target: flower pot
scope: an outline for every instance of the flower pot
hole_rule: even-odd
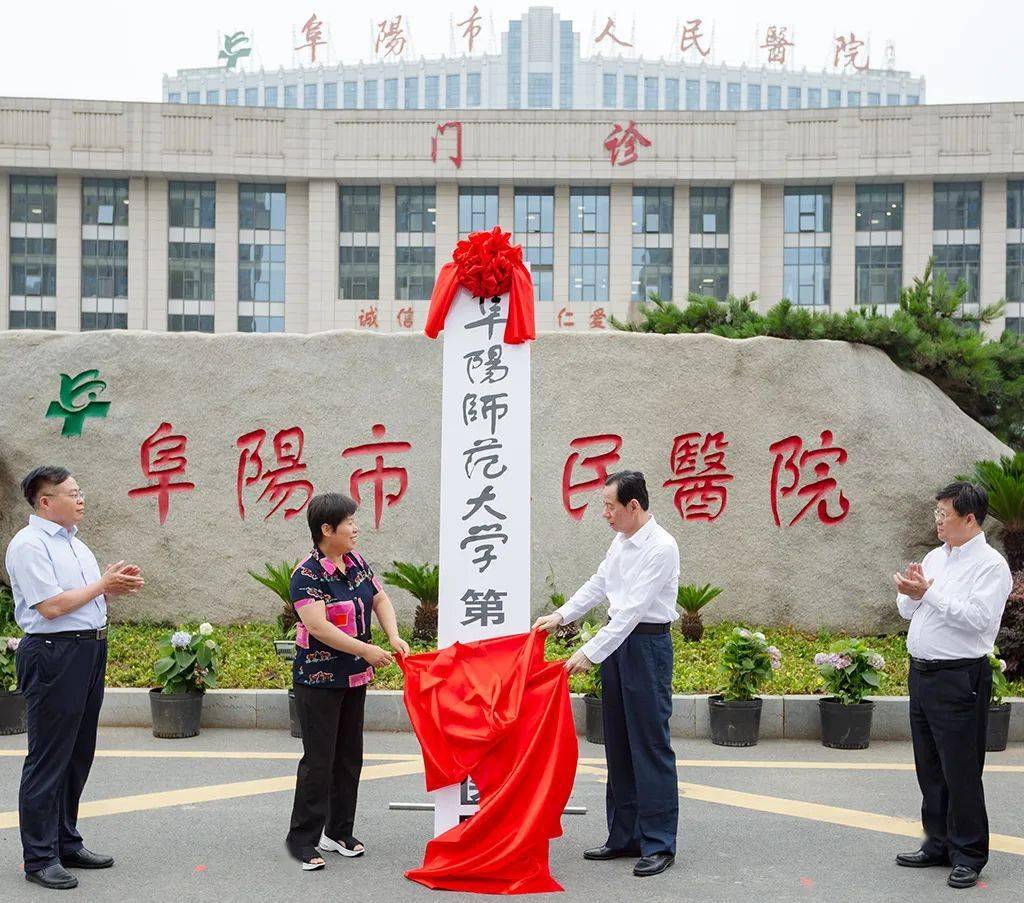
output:
[[[0,692],[0,735],[11,735],[25,733],[27,729],[25,699],[19,690],[14,692]]]
[[[585,710],[585,739],[589,742],[603,745],[604,741],[602,698],[588,694],[584,696]]]
[[[1011,710],[1011,703],[1005,702],[999,705],[990,705],[989,709],[986,742],[986,751],[1004,751],[1007,747]]]
[[[294,659],[296,654],[296,644],[294,640],[274,640],[275,653],[289,661]]]
[[[758,741],[762,703],[761,697],[750,700],[736,700],[726,701],[721,694],[708,697],[711,739],[713,744],[732,747],[747,747],[756,745]]]
[[[149,694],[151,708],[153,735],[158,738],[175,739],[197,736],[200,732],[203,697],[204,693],[196,692],[165,694],[158,688],[152,688]]]
[[[288,702],[290,729],[290,733],[291,737],[301,739],[302,735],[301,724],[298,715],[294,689],[288,689]]]
[[[864,749],[869,746],[871,726],[874,703],[868,700],[846,706],[834,697],[819,699],[819,707],[822,743],[825,747],[841,749]]]

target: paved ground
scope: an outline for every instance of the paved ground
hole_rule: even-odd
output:
[[[388,811],[388,801],[425,801],[415,740],[408,734],[369,734],[357,829],[371,851],[360,861],[331,856],[324,872],[302,874],[283,849],[299,743],[282,732],[207,730],[198,738],[182,741],[155,740],[146,730],[105,729],[83,807],[81,829],[89,847],[118,857],[111,871],[79,873],[81,884],[70,898],[92,903],[150,901],[282,901],[320,899],[379,901],[429,900],[433,893],[401,877],[404,870],[419,864],[431,823],[429,814]],[[552,844],[552,869],[568,891],[561,899],[578,901],[750,901],[826,900],[833,903],[890,899],[931,902],[953,896],[943,869],[905,870],[892,864],[895,852],[916,848],[918,798],[909,743],[877,743],[863,752],[831,751],[813,742],[771,741],[753,749],[729,750],[701,741],[676,741],[681,793],[680,854],[675,867],[657,879],[634,879],[630,861],[583,863],[580,850],[603,840],[603,749],[583,743],[573,804],[590,807],[588,815],[565,817],[565,836]],[[987,900],[1020,901],[1024,884],[1024,817],[1020,805],[1024,765],[1024,745],[1015,745],[1007,752],[990,756],[986,778],[994,851],[981,888],[968,892]],[[0,736],[0,901],[52,899],[54,894],[23,882],[16,820],[17,787],[24,738]]]

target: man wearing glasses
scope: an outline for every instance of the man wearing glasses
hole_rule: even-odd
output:
[[[911,622],[906,643],[911,657],[909,677],[911,727],[917,777],[923,795],[922,816],[925,840],[918,852],[897,855],[897,864],[909,867],[953,866],[946,883],[955,888],[974,887],[988,858],[989,832],[982,782],[992,675],[987,656],[991,653],[1012,584],[1011,573],[1005,559],[987,543],[982,528],[989,507],[985,489],[959,481],[938,492],[935,519],[938,537],[944,544],[928,553],[921,564],[910,564],[904,573],[894,575],[899,613]]]
[[[22,492],[34,512],[8,545],[5,562],[15,602],[15,619],[26,635],[17,650],[17,676],[27,707],[28,746],[19,793],[19,816],[26,879],[51,889],[74,888],[79,881],[66,868],[109,868],[114,859],[86,850],[76,825],[80,797],[94,757],[99,712],[103,697],[106,657],[106,596],[131,595],[144,585],[138,568],[121,561],[101,573],[95,556],[76,535],[84,514],[84,494],[67,468],[48,466],[34,469],[21,483]]]

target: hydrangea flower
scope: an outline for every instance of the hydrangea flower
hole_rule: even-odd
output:
[[[210,636],[213,632],[213,627],[210,623],[204,622],[199,627],[199,631],[200,635],[205,636]]]
[[[829,654],[824,652],[820,652],[815,654],[813,660],[815,665],[819,666],[823,665],[827,663],[829,659]]]
[[[833,665],[837,670],[844,670],[852,664],[852,660],[847,654],[839,654],[834,656]]]
[[[214,650],[217,648],[215,642],[211,640],[205,640],[205,644],[208,649]]]
[[[771,658],[771,666],[773,670],[779,670],[781,667],[781,652],[776,646],[769,646],[767,651]]]
[[[1005,672],[1007,667],[1006,661],[1002,659],[999,659],[999,667],[1001,672]]]
[[[18,648],[20,643],[20,639],[15,637],[8,637],[6,644],[6,651],[14,653]],[[1005,668],[1005,662],[1003,666]]]
[[[737,628],[737,635],[744,639],[748,639],[751,638],[751,634],[749,630],[741,628]]]
[[[885,662],[884,657],[877,653],[873,653],[868,656],[867,660],[870,667],[875,670],[879,671],[885,668]]]
[[[184,649],[188,647],[192,640],[191,634],[186,631],[176,631],[171,638],[172,647],[179,649]]]

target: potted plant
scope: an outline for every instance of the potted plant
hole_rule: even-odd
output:
[[[554,632],[554,637],[562,643],[567,645],[575,643],[579,636],[582,621],[578,620],[559,625]],[[552,568],[549,572],[546,582],[549,588],[549,600],[547,608],[547,612],[554,612],[565,604],[566,598],[564,594],[557,589]]]
[[[0,735],[11,735],[25,733],[27,729],[25,700],[18,688],[16,668],[16,652],[21,639],[13,637],[0,637]]]
[[[438,633],[438,604],[439,566],[426,564],[420,565],[394,561],[393,570],[385,572],[381,575],[385,583],[400,588],[411,594],[418,602],[415,612],[414,620],[413,639],[426,643],[436,644]]]
[[[1003,751],[1007,748],[1011,710],[1011,704],[1002,700],[1008,689],[1008,682],[1005,674],[1006,662],[998,657],[998,647],[987,657],[992,671],[992,684],[986,740],[986,751]]]
[[[828,652],[816,653],[814,662],[831,696],[819,700],[822,742],[825,747],[843,749],[863,749],[869,746],[871,725],[874,703],[863,698],[867,693],[878,690],[885,665],[885,659],[872,649],[861,639],[845,639],[834,644]]]
[[[604,745],[601,667],[598,663],[592,667],[584,677],[585,738],[588,742]],[[583,621],[579,631],[578,638],[584,643],[589,642],[599,628],[596,616],[592,619],[589,614]]]
[[[762,700],[756,695],[759,690],[781,666],[781,653],[776,647],[768,644],[764,634],[737,627],[723,646],[719,672],[722,681],[721,692],[708,698],[711,739],[715,745],[738,747],[754,746],[758,741]]]
[[[693,584],[685,584],[679,586],[677,590],[677,604],[683,611],[679,627],[681,634],[686,640],[695,642],[702,639],[704,632],[704,627],[700,613],[701,609],[721,593],[723,589],[707,584],[700,586]]]
[[[167,636],[158,647],[161,656],[154,666],[158,686],[149,691],[154,736],[160,738],[185,738],[199,735],[203,697],[206,690],[216,687],[219,647],[211,637],[214,629],[209,623],[202,623],[194,635],[184,630],[178,630]]]
[[[263,574],[252,571],[247,572],[252,578],[275,593],[283,603],[277,619],[280,637],[274,640],[275,652],[288,660],[295,659],[295,631],[298,618],[290,597],[290,588],[291,576],[298,565],[298,561],[290,562],[286,561],[276,565],[266,561]]]

